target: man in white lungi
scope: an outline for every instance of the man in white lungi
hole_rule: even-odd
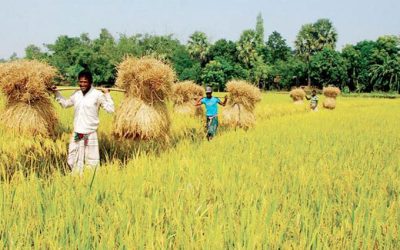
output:
[[[68,159],[67,161],[73,172],[82,173],[84,166],[95,167],[99,164],[100,159],[97,134],[97,130],[99,123],[99,108],[102,107],[106,112],[110,113],[114,112],[114,104],[108,89],[103,89],[100,91],[92,87],[92,74],[88,71],[82,71],[78,76],[78,82],[80,89],[74,93],[67,99],[62,96],[54,85],[52,89],[56,96],[56,100],[63,108],[74,107],[74,127],[73,136],[70,142],[68,152]]]

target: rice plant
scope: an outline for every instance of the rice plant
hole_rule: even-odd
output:
[[[256,124],[249,130],[221,128],[217,137],[210,142],[204,140],[203,119],[171,113],[171,143],[166,147],[148,142],[115,141],[112,136],[112,116],[101,112],[100,137],[102,164],[95,172],[86,171],[82,177],[71,176],[65,164],[66,148],[72,127],[72,110],[62,112],[56,107],[61,127],[56,138],[40,138],[14,134],[4,127],[0,127],[0,167],[2,179],[0,186],[0,248],[13,249],[27,248],[174,249],[345,249],[400,249],[400,199],[400,136],[398,132],[400,100],[337,97],[336,109],[310,112],[307,105],[294,105],[288,94],[268,93],[255,108]],[[122,94],[112,94],[118,104],[122,99]],[[172,104],[167,107],[172,113]]]

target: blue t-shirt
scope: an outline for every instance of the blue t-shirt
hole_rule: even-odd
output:
[[[211,97],[210,99],[206,98],[203,98],[201,101],[202,104],[205,104],[206,110],[206,116],[214,116],[218,114],[218,104],[220,101],[220,99],[215,97]]]

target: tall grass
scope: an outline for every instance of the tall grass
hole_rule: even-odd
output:
[[[0,248],[110,248],[132,249],[153,248],[210,249],[233,248],[243,249],[332,248],[340,249],[357,248],[369,249],[374,248],[398,249],[400,245],[400,215],[399,211],[400,167],[399,100],[339,98],[337,108],[332,111],[308,112],[306,106],[294,106],[288,96],[264,93],[262,102],[256,110],[257,126],[249,130],[223,130],[211,143],[202,139],[202,121],[174,116],[172,132],[173,142],[168,148],[157,150],[155,145],[147,144],[123,145],[110,139],[111,117],[102,113],[100,131],[103,157],[108,156],[96,173],[88,172],[81,178],[64,174],[58,168],[63,165],[73,111],[59,110],[64,128],[59,139],[38,141],[32,138],[19,138],[0,129],[1,144],[0,148],[8,157],[15,151],[15,158],[6,164],[2,156],[1,164],[3,168],[16,160],[20,165],[12,177],[0,183]],[[30,162],[31,166],[46,166],[54,172],[46,177],[21,171],[26,167],[20,157],[26,157],[26,148],[32,148],[32,153],[42,148],[35,143],[49,144],[57,158],[51,160],[41,157],[45,163]]]

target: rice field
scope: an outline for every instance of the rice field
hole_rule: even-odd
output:
[[[263,95],[255,110],[257,122],[255,127],[246,131],[221,128],[218,136],[210,142],[204,141],[203,120],[172,114],[172,132],[169,145],[161,146],[155,143],[114,141],[111,136],[112,116],[103,111],[99,130],[102,164],[96,172],[86,171],[83,177],[69,175],[65,160],[68,141],[72,127],[73,109],[65,110],[55,107],[62,124],[55,139],[32,138],[12,133],[0,126],[0,248],[11,249],[31,248],[40,249],[161,249],[379,249],[400,249],[400,132],[400,99],[338,98],[336,110],[322,110],[323,96],[320,96],[320,112],[309,112],[306,105],[294,105],[288,94],[267,93]],[[123,96],[113,93],[114,99],[118,104]]]

